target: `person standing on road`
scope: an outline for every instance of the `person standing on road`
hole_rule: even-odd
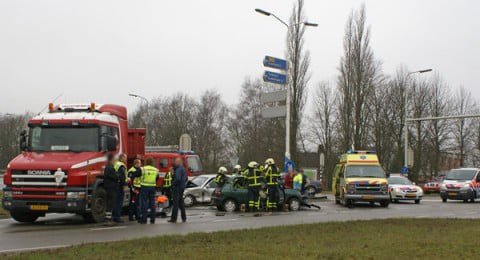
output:
[[[167,222],[173,223],[177,223],[178,211],[180,208],[181,214],[182,222],[186,222],[187,218],[186,217],[186,213],[183,201],[183,195],[186,184],[188,180],[188,177],[184,167],[182,158],[178,157],[175,160],[173,182],[172,181],[173,202],[173,207],[171,215],[171,219]]]
[[[261,187],[260,177],[261,173],[259,169],[258,168],[258,163],[257,163],[253,161],[248,164],[247,168],[244,172],[245,177],[246,175],[246,180],[248,187],[248,191],[247,195],[248,199],[248,210],[252,212],[257,211],[260,205],[259,198],[259,190]]]
[[[114,222],[112,220],[112,214],[115,204],[117,191],[119,187],[119,177],[117,173],[114,168],[115,158],[113,154],[107,154],[107,163],[104,169],[104,186],[106,193],[106,208],[105,221],[105,225],[108,226],[114,225]]]
[[[172,190],[173,172],[173,168],[170,168],[166,174],[165,174],[162,186],[162,194],[166,196],[168,200],[168,208],[171,208],[172,206]],[[162,214],[162,217],[166,217],[166,215],[164,211]]]
[[[127,158],[125,154],[120,154],[117,161],[115,162],[114,167],[115,171],[116,171],[119,178],[119,186],[116,193],[115,203],[114,207],[113,216],[113,221],[117,223],[124,223],[121,219],[121,212],[123,204],[124,196],[125,196],[124,191],[124,189],[127,184],[128,179],[127,177],[126,162]]]
[[[266,160],[265,165],[266,163],[265,170],[265,178],[268,189],[267,211],[269,211],[277,209],[278,201],[278,180],[280,177],[280,175],[274,161],[274,159],[270,158]]]
[[[129,169],[128,173],[129,183],[130,194],[129,215],[129,221],[140,220],[140,192],[141,184],[142,168],[142,164],[140,159],[136,159],[134,162],[134,166]]]
[[[293,188],[301,192],[302,194],[302,186],[303,180],[303,176],[301,172],[298,172],[293,179]]]
[[[138,222],[141,224],[147,224],[148,211],[150,210],[150,223],[153,224],[155,223],[156,212],[155,207],[156,202],[155,198],[156,194],[156,185],[158,177],[158,169],[154,167],[154,159],[150,157],[145,160],[146,165],[143,167],[141,179],[141,187],[140,192],[141,200],[141,207],[142,209],[141,214],[141,218]]]

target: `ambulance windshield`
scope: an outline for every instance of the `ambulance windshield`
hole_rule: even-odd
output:
[[[349,165],[346,167],[345,176],[347,178],[356,178],[354,177],[363,178],[385,178],[385,173],[382,167],[378,165]]]

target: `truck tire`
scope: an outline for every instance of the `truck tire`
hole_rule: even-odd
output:
[[[105,218],[106,204],[106,192],[104,188],[100,187],[98,187],[95,191],[93,195],[91,206],[91,211],[83,215],[83,217],[86,222],[93,223],[98,223],[103,222]]]
[[[25,223],[32,223],[36,221],[40,216],[40,215],[29,212],[11,212],[10,214],[13,219],[18,222]]]

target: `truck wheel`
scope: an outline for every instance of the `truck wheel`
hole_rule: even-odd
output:
[[[34,214],[27,212],[11,212],[10,214],[13,219],[18,222],[25,223],[32,223],[36,221],[40,216],[38,214]]]
[[[290,211],[298,211],[300,208],[300,201],[299,199],[294,197],[295,198],[291,198],[288,202],[288,206]]]
[[[231,213],[236,211],[237,209],[237,203],[232,199],[226,199],[223,203],[223,209],[227,212]]]
[[[191,195],[187,195],[183,198],[185,207],[192,207],[195,203],[195,197]]]
[[[95,190],[91,205],[91,211],[83,215],[84,220],[87,222],[94,223],[98,223],[103,222],[105,218],[106,204],[106,190],[100,187]]]
[[[388,207],[390,202],[388,201],[390,200],[384,200],[380,202],[381,207],[383,207],[387,208]]]

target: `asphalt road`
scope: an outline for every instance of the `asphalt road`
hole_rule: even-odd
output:
[[[249,213],[236,213],[223,216],[216,216],[217,211],[207,206],[203,206],[187,209],[188,223],[169,224],[166,219],[157,219],[156,224],[141,225],[134,223],[126,223],[120,226],[110,227],[104,227],[100,224],[84,224],[80,217],[73,215],[50,214],[33,224],[19,224],[10,219],[0,220],[0,253],[62,247],[84,243],[121,240],[166,234],[185,234],[195,232],[208,232],[228,230],[308,223],[318,223],[332,221],[340,221],[378,219],[405,217],[422,218],[480,218],[480,202],[476,203],[450,202],[443,204],[437,196],[424,198],[421,204],[417,205],[410,203],[391,204],[389,208],[382,208],[378,206],[360,205],[350,209],[337,205],[331,199],[314,202],[322,207],[322,210],[306,209],[296,212],[278,212],[268,216],[256,217]]]

